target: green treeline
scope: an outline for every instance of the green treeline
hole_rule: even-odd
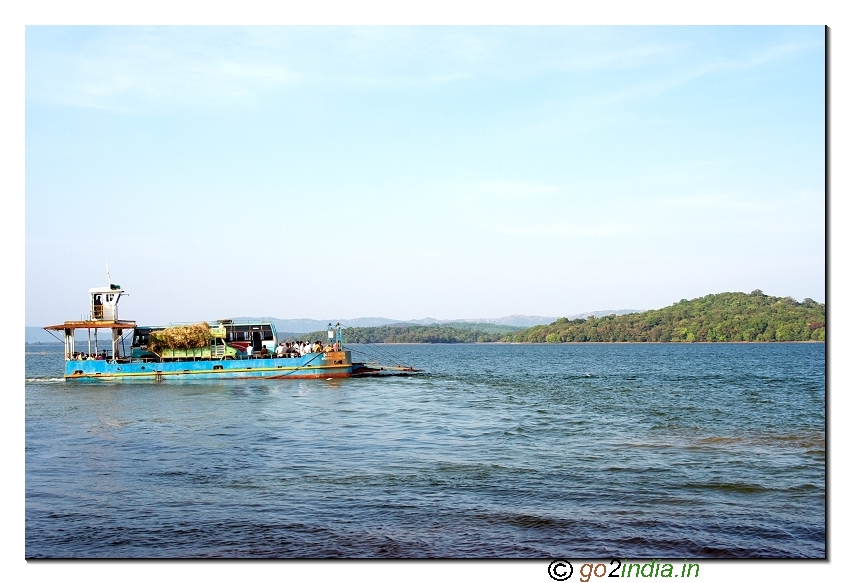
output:
[[[523,329],[519,327],[501,326],[492,324],[464,323],[433,325],[391,325],[376,327],[353,327],[344,329],[344,342],[351,343],[460,343],[493,342],[504,341],[507,335]],[[326,339],[326,332],[315,332],[300,336],[298,340]]]
[[[511,335],[506,340],[514,342],[696,342],[775,341],[825,341],[825,305],[807,298],[801,303],[789,297],[783,298],[764,295],[759,289],[748,294],[736,292],[714,294],[691,300],[683,300],[665,308],[617,316],[570,320],[563,318],[545,326],[536,326]]]
[[[764,295],[759,289],[750,293],[732,292],[709,295],[691,300],[683,300],[665,308],[629,314],[573,319],[562,318],[550,324],[523,329],[516,327],[474,323],[457,323],[433,325],[392,325],[376,327],[356,327],[345,329],[345,343],[464,343],[487,342],[651,342],[825,341],[825,305],[808,298],[800,303],[789,297],[782,298]],[[298,336],[300,340],[326,339],[326,332],[320,331]]]

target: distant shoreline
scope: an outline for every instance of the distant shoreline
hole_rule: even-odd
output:
[[[487,342],[403,342],[395,343],[391,342],[383,343],[348,343],[352,345],[363,346],[375,345],[388,346],[445,345],[562,345],[566,344],[575,345],[609,344],[616,345],[639,345],[648,344],[669,345],[716,344],[753,344],[757,345],[768,344],[825,344],[827,341],[819,340],[787,341],[678,341],[674,342],[654,341],[586,341],[548,342],[503,342],[499,341]],[[28,346],[63,346],[62,342],[24,342]]]
[[[682,341],[671,342],[657,341],[591,341],[547,342],[502,342],[498,341],[490,342],[446,342],[396,343],[348,343],[352,345],[365,346],[373,345],[390,346],[417,345],[548,345],[552,346],[559,345],[595,345],[600,344],[623,345],[644,345],[648,344],[659,345],[687,345],[700,344],[711,345],[734,344],[752,344],[756,345],[777,344],[825,344],[825,341],[815,340],[793,341],[777,341]]]

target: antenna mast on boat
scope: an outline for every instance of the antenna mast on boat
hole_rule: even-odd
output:
[[[342,337],[342,332],[340,323],[337,323],[335,327],[329,322],[327,329],[328,339],[329,343],[333,344],[332,340],[336,339],[336,342],[342,347],[343,340]]]
[[[111,288],[111,277],[109,272],[108,261],[106,264],[106,268],[107,272],[108,282]]]

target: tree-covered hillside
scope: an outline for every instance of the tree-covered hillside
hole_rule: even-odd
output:
[[[570,320],[563,318],[547,326],[537,326],[509,335],[506,340],[516,342],[702,342],[765,341],[825,341],[825,305],[809,299],[799,302],[789,297],[783,298],[764,295],[759,289],[748,294],[737,292],[714,294],[691,300],[683,300],[665,308],[626,315]]]

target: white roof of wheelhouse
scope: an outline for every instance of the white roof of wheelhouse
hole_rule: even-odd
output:
[[[97,288],[90,288],[88,293],[117,293],[126,294],[126,292],[120,288],[116,289],[109,287],[99,287]]]

